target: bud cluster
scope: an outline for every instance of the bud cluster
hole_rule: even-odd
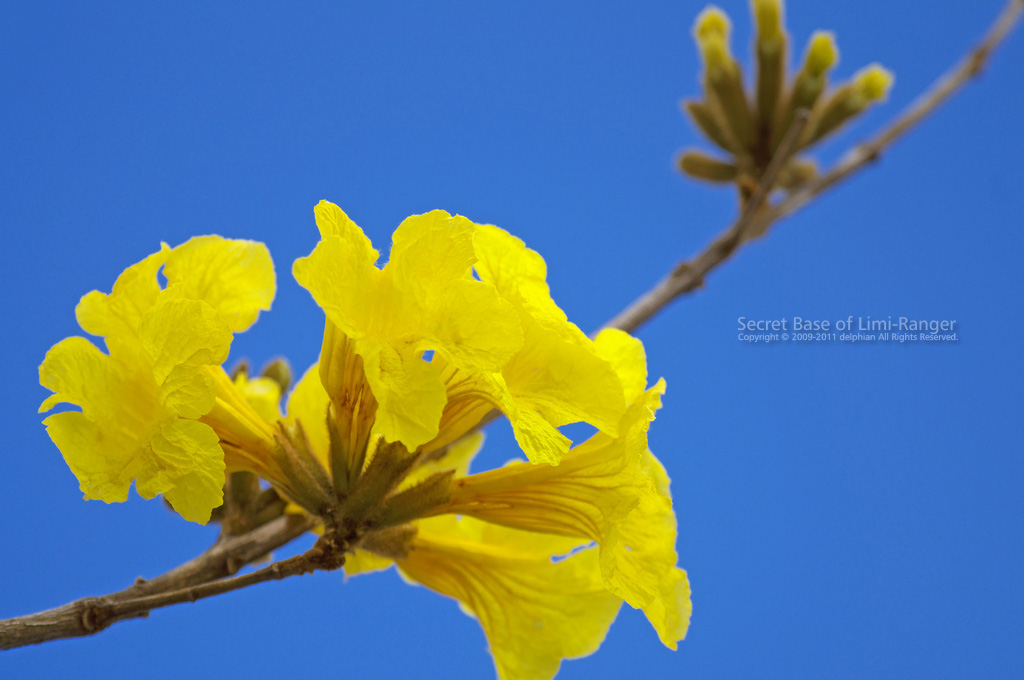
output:
[[[704,99],[683,102],[683,107],[699,130],[713,143],[731,156],[727,159],[714,158],[694,149],[683,152],[678,159],[681,170],[691,177],[712,182],[737,184],[743,202],[750,198],[802,110],[810,117],[788,149],[776,186],[789,190],[815,175],[814,162],[796,156],[834,132],[867,109],[868,105],[885,99],[894,79],[891,73],[875,63],[857,72],[850,81],[829,89],[829,75],[838,62],[838,52],[832,32],[818,31],[812,35],[799,68],[791,76],[787,71],[789,38],[783,25],[783,0],[750,0],[756,28],[754,51],[756,70],[752,92],[746,91],[742,70],[730,51],[730,18],[720,9],[710,5],[698,17],[692,30],[704,63],[703,79]]]

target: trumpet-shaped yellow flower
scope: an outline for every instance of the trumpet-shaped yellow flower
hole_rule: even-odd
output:
[[[600,433],[571,451],[557,468],[515,462],[504,467],[454,480],[450,503],[439,510],[469,516],[523,530],[556,534],[595,541],[599,546],[601,573],[607,588],[635,608],[643,609],[665,645],[674,649],[685,634],[689,617],[689,586],[684,572],[676,567],[676,525],[664,469],[647,449],[646,431],[657,407],[665,384],[660,381],[633,404],[623,419],[623,436],[616,438]]]
[[[45,418],[47,430],[80,483],[86,498],[115,502],[124,501],[133,479],[139,494],[148,499],[161,493],[184,518],[203,523],[221,502],[226,458],[219,443],[234,430],[240,438],[269,439],[272,433],[238,393],[220,367],[227,357],[234,332],[245,330],[272,301],[275,289],[273,266],[265,245],[204,235],[172,249],[163,243],[160,250],[124,271],[109,294],[94,291],[84,296],[75,311],[81,326],[86,332],[105,337],[108,355],[83,337],[70,337],[53,346],[40,367],[40,383],[55,393],[40,406],[41,413],[63,402],[79,406],[82,410],[57,413]],[[161,287],[157,275],[162,266],[168,285]],[[221,423],[219,430],[202,419]]]
[[[310,256],[295,261],[294,275],[324,310],[327,318],[319,370],[350,453],[349,465],[361,466],[371,431],[411,449],[438,450],[464,434],[496,407],[510,417],[518,442],[531,460],[557,463],[571,443],[556,428],[569,422],[586,421],[613,433],[625,408],[620,380],[589,339],[570,322],[551,299],[545,279],[545,266],[541,257],[498,227],[477,225],[462,217],[440,211],[409,217],[396,229],[389,262],[381,269],[376,266],[378,254],[362,232],[338,206],[323,201],[314,210],[321,240]]]

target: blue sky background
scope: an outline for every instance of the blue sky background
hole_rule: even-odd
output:
[[[547,258],[554,297],[583,329],[593,330],[725,226],[735,211],[732,193],[681,179],[671,165],[677,149],[702,143],[677,111],[678,100],[697,93],[698,61],[688,32],[702,2],[636,3],[304,3],[290,6],[253,3],[7,3],[0,27],[0,174],[3,472],[0,476],[0,618],[122,588],[139,575],[154,576],[204,550],[217,530],[185,523],[155,502],[87,503],[40,423],[37,367],[49,345],[78,332],[72,310],[82,293],[110,287],[119,271],[159,247],[208,232],[265,241],[278,263],[279,291],[273,310],[234,343],[233,356],[260,364],[280,352],[300,371],[317,358],[322,313],[290,276],[290,263],[317,242],[311,208],[323,197],[341,205],[385,252],[393,229],[408,214],[441,208],[508,228]],[[1004,678],[1024,675],[1022,566],[1021,281],[1024,135],[1020,134],[1024,40],[1014,34],[981,79],[871,168],[757,242],[643,329],[652,377],[665,376],[670,387],[650,440],[671,475],[680,525],[680,564],[691,573],[694,609],[690,635],[675,654],[663,649],[639,612],[624,609],[598,654],[563,665],[562,678],[620,678],[641,669],[658,678]],[[488,678],[492,673],[483,633],[454,604],[389,572],[343,582],[340,574],[322,574],[262,586],[117,625],[101,635],[0,654],[3,677],[235,677]],[[893,115],[978,38],[1003,3],[996,0],[823,3],[790,1],[789,26],[800,48],[814,28],[838,32],[841,77],[876,59],[898,74],[891,100],[820,152],[826,162]],[[754,346],[737,341],[736,317],[845,319],[848,315],[957,318],[962,339],[953,345],[829,344]],[[738,50],[748,53],[747,3],[728,0]],[[501,424],[492,433],[486,460],[495,464],[513,455]]]

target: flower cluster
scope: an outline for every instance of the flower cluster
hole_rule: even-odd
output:
[[[809,117],[782,166],[777,182],[782,189],[791,189],[814,175],[816,166],[810,161],[796,156],[796,152],[803,151],[827,137],[867,109],[868,105],[885,99],[893,83],[893,75],[876,63],[859,70],[850,81],[828,90],[829,74],[839,59],[833,33],[822,31],[812,34],[799,69],[790,77],[787,73],[790,40],[783,25],[783,0],[750,0],[756,27],[754,46],[756,69],[752,94],[746,94],[741,67],[731,53],[729,41],[731,25],[726,13],[711,5],[698,16],[693,33],[704,62],[704,100],[684,102],[684,108],[700,131],[731,158],[723,161],[690,149],[679,156],[680,170],[695,178],[713,182],[736,183],[742,200],[750,197],[792,127],[799,111],[806,111]]]
[[[642,343],[620,331],[605,330],[592,340],[571,323],[549,295],[544,260],[505,230],[440,211],[409,217],[396,229],[386,265],[358,226],[337,206],[323,201],[314,209],[321,240],[310,254],[294,262],[293,274],[326,313],[320,359],[297,383],[280,410],[285,384],[279,364],[263,376],[224,372],[233,332],[245,331],[270,304],[275,290],[274,267],[263,245],[203,235],[173,249],[167,246],[124,271],[110,292],[84,295],[76,311],[81,328],[106,340],[106,354],[83,337],[68,338],[53,346],[39,370],[42,384],[54,392],[41,411],[65,401],[82,409],[49,415],[44,422],[88,498],[123,502],[133,480],[142,497],[162,495],[186,519],[204,523],[225,500],[254,493],[278,499],[249,520],[266,521],[266,509],[307,514],[348,553],[344,567],[349,575],[396,566],[407,578],[457,600],[481,622],[501,678],[551,678],[562,661],[596,651],[623,602],[644,612],[664,644],[673,649],[686,634],[691,608],[686,574],[676,566],[676,522],[664,468],[648,450],[647,432],[664,392],[663,380],[649,387]],[[472,475],[468,465],[484,439],[478,430],[498,413],[507,417],[525,459]],[[576,422],[589,423],[598,433],[575,446],[558,428]],[[242,474],[256,484],[233,486]]]

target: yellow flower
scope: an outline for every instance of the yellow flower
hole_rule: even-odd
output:
[[[449,503],[432,511],[466,515],[520,530],[547,533],[597,542],[602,576],[607,588],[635,608],[643,609],[665,645],[674,649],[685,634],[689,618],[689,588],[685,573],[676,567],[676,522],[663,466],[647,449],[647,430],[659,405],[665,382],[661,381],[648,390],[631,395],[631,406],[623,417],[618,438],[600,432],[570,452],[558,467],[515,463],[493,470],[454,480]],[[604,331],[597,342],[620,350],[623,369],[640,376],[635,358],[639,342],[617,331]]]
[[[293,274],[321,306],[327,317],[319,369],[345,449],[343,460],[330,461],[337,483],[340,468],[347,468],[349,480],[362,469],[373,434],[405,445],[410,451],[433,452],[458,439],[496,408],[508,415],[519,443],[530,460],[557,463],[571,445],[556,427],[583,420],[613,434],[625,407],[620,379],[590,341],[550,299],[543,259],[503,230],[439,211],[408,217],[395,232],[389,261],[382,269],[376,266],[378,254],[358,226],[337,206],[323,200],[314,211],[322,239],[310,255],[295,262]]]
[[[356,548],[344,566],[349,576],[397,565],[405,576],[458,601],[484,626],[501,679],[552,678],[562,659],[584,656],[597,649],[623,601],[643,610],[664,643],[672,649],[685,635],[691,611],[686,573],[676,567],[676,524],[664,469],[647,449],[647,431],[665,386],[662,380],[645,392],[646,368],[641,342],[618,331],[603,331],[593,348],[618,375],[622,399],[631,403],[617,427],[618,436],[600,433],[568,452],[558,466],[520,462],[472,476],[466,473],[483,435],[471,435],[432,455],[425,455],[356,539]],[[311,422],[306,431],[312,450],[325,461],[331,444],[327,426],[320,418],[330,400],[314,367],[300,380],[288,403],[287,422]],[[419,514],[401,513],[402,503],[419,508]]]
[[[227,359],[233,333],[248,329],[261,310],[268,310],[276,289],[273,266],[265,245],[204,235],[172,249],[163,243],[160,250],[122,272],[109,295],[96,290],[84,296],[75,311],[80,325],[86,332],[106,338],[107,355],[85,338],[72,336],[52,346],[40,368],[40,383],[55,393],[40,406],[40,413],[66,402],[82,408],[50,415],[43,422],[77,479],[87,499],[124,502],[133,479],[140,495],[149,499],[161,493],[185,519],[202,523],[208,521],[212,509],[221,504],[225,467],[273,475],[254,452],[273,445],[273,432],[234,387],[220,365]],[[246,451],[245,455],[225,455],[221,441]],[[157,277],[161,266],[168,285],[162,288]]]

